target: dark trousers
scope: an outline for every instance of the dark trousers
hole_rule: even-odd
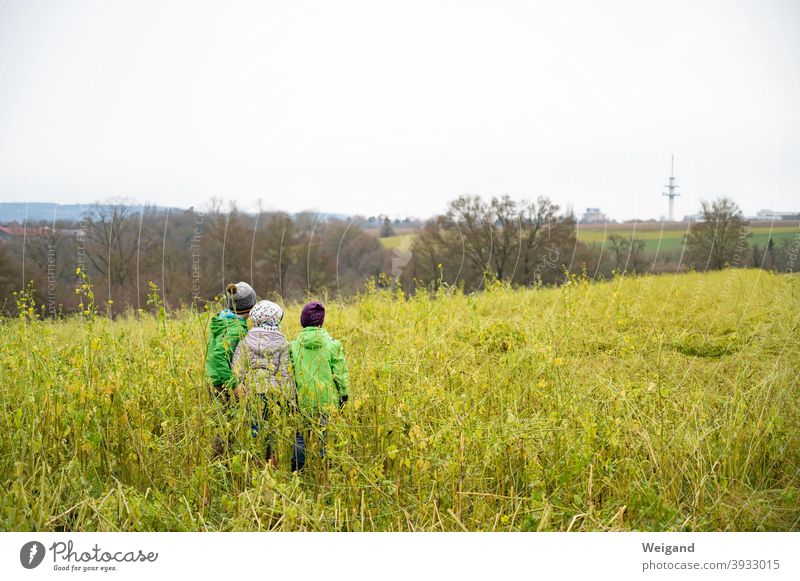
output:
[[[270,406],[274,404],[268,396],[264,394],[258,394],[260,399],[259,406],[259,410],[253,417],[251,423],[251,433],[254,438],[261,436],[264,440],[264,447],[266,459],[271,460],[273,452],[273,441],[274,437],[269,428]],[[304,467],[306,459],[306,439],[301,431],[297,431],[295,435],[295,441],[293,447],[291,459],[291,468],[292,472],[299,471]],[[320,454],[324,458],[325,448],[324,431],[323,433],[322,448]],[[323,425],[328,422],[324,421]]]
[[[291,461],[291,468],[292,472],[299,471],[304,467],[306,459],[306,442],[304,434],[298,431],[295,436],[295,441]],[[326,426],[329,419],[325,416],[321,416],[318,422],[319,427],[321,427],[320,442],[320,452],[319,450],[320,459],[324,459],[326,454]]]
[[[270,432],[268,423],[270,402],[268,398],[265,394],[258,394],[260,400],[258,406],[261,410],[256,412],[251,422],[251,431],[252,437],[257,438],[260,434],[264,441],[265,451],[265,456],[267,460],[272,459],[272,435]]]
[[[301,470],[305,464],[305,440],[303,434],[296,432],[295,438],[295,442],[291,459],[291,471],[294,472]]]

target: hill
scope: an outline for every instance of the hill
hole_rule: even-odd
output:
[[[598,284],[573,278],[564,287],[513,291],[498,285],[474,296],[446,290],[409,297],[373,289],[348,304],[329,304],[326,328],[344,344],[351,372],[351,402],[330,418],[326,435],[327,462],[318,457],[320,432],[298,418],[276,411],[271,421],[281,462],[277,470],[263,467],[261,442],[250,435],[250,398],[228,412],[210,401],[202,367],[209,312],[180,311],[111,320],[101,317],[61,321],[4,321],[0,345],[0,429],[0,482],[5,490],[0,507],[0,529],[9,530],[797,530],[800,522],[800,432],[800,344],[797,340],[800,278],[754,270],[728,270],[714,273],[620,278]],[[288,471],[288,449],[297,428],[311,434],[308,467],[299,475]],[[210,441],[223,429],[231,434],[232,452],[218,460],[210,456]],[[299,305],[288,305],[283,332],[297,336]]]
[[[0,204],[0,223],[17,222],[16,223],[46,221],[51,222],[55,220],[60,220],[76,222],[81,220],[83,213],[93,206],[89,204],[68,204],[31,202],[31,203],[4,202]],[[142,205],[137,206],[131,206],[131,211],[135,213],[141,211]],[[166,210],[169,209],[157,207],[154,208]]]

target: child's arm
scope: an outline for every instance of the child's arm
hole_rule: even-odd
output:
[[[290,348],[289,343],[282,348],[279,357],[279,380],[282,386],[286,386],[288,393],[291,410],[295,410],[297,398],[296,387],[293,375],[289,367],[291,362]]]
[[[244,380],[249,362],[249,358],[247,358],[246,349],[243,343],[239,342],[235,348],[231,362],[231,369],[234,376],[236,376],[239,382]]]
[[[235,348],[231,362],[231,368],[238,376],[238,372],[241,367],[242,351],[243,351],[241,342]]]
[[[340,343],[336,342],[331,359],[331,368],[334,382],[339,398],[340,408],[348,400],[349,394],[349,372],[345,358],[343,348]]]

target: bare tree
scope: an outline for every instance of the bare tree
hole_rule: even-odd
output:
[[[20,270],[18,266],[8,255],[2,245],[0,245],[0,312],[11,312],[13,304],[7,304],[11,300],[12,294],[15,290],[21,290],[22,286],[22,282]]]
[[[693,224],[686,240],[687,251],[691,262],[698,268],[709,269],[721,269],[727,266],[739,266],[747,248],[747,240],[750,236],[748,222],[744,220],[740,208],[731,198],[722,197],[710,202],[702,201],[702,208],[703,220]]]
[[[379,232],[379,236],[382,238],[390,237],[396,235],[391,222],[388,216],[383,217],[382,225]]]
[[[322,234],[321,245],[324,249],[325,255],[333,257],[334,271],[334,280],[328,283],[327,287],[335,287],[338,294],[349,294],[361,288],[366,278],[378,278],[381,272],[385,272],[389,270],[391,252],[384,248],[376,236],[365,232],[360,226],[352,222],[336,221],[326,225]]]
[[[531,284],[539,281],[552,282],[563,274],[562,266],[568,264],[577,245],[575,220],[573,214],[559,215],[559,207],[546,197],[539,197],[536,202],[526,202],[523,210],[521,226],[523,230],[523,268],[518,281],[524,284]]]
[[[428,222],[417,237],[413,248],[415,274],[424,273],[424,278],[429,281],[436,280],[440,273],[430,271],[434,266],[445,274],[459,276],[468,288],[477,288],[486,274],[501,280],[521,284],[530,284],[545,278],[554,281],[556,274],[562,274],[564,266],[576,244],[574,218],[558,215],[558,206],[543,197],[535,202],[516,202],[508,194],[500,197],[494,197],[487,203],[477,196],[463,196],[450,203],[447,214]]]
[[[251,217],[239,210],[235,203],[230,203],[227,212],[222,210],[219,200],[212,199],[210,212],[206,214],[205,222],[207,234],[204,240],[203,253],[208,274],[206,288],[211,296],[221,294],[228,281],[249,280],[252,271],[251,266],[254,225]]]
[[[493,229],[492,269],[495,276],[501,281],[512,277],[518,265],[523,246],[522,241],[522,215],[516,202],[508,195],[504,195],[499,198],[492,198],[489,209],[494,218]]]
[[[290,290],[288,279],[290,268],[296,259],[297,252],[296,243],[296,234],[292,218],[284,212],[276,212],[259,216],[258,227],[254,232],[253,244],[251,249],[252,257],[251,263],[253,272],[252,281],[267,296],[274,295],[284,297]]]
[[[614,258],[616,268],[622,272],[629,271],[638,272],[641,268],[646,242],[643,240],[621,236],[617,234],[611,234],[607,240],[610,252]]]
[[[129,206],[119,200],[106,205],[95,204],[84,216],[86,249],[86,257],[96,273],[107,282],[110,299],[113,290],[128,286],[136,279],[136,257],[138,253],[147,253],[153,245],[151,240],[141,240],[139,234],[138,219]]]
[[[461,196],[454,201],[450,203],[446,218],[447,225],[451,231],[456,229],[457,237],[451,235],[451,239],[459,238],[466,259],[477,273],[486,272],[490,267],[490,262],[494,248],[494,238],[495,230],[492,209],[478,196]]]

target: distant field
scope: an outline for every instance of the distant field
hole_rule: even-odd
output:
[[[578,232],[579,240],[591,244],[601,245],[610,235],[615,235],[644,240],[646,244],[646,250],[654,252],[658,249],[662,251],[676,249],[682,246],[684,237],[688,232],[688,224],[665,225],[649,223],[647,224],[614,224],[606,226],[600,225],[579,225]],[[748,241],[749,246],[757,245],[766,246],[770,237],[774,240],[775,244],[779,244],[781,240],[790,239],[797,235],[800,231],[797,225],[783,226],[756,225],[750,228],[751,235]]]
[[[392,249],[395,248],[408,248],[413,240],[415,234],[411,233],[406,233],[380,239],[381,244],[386,248]]]
[[[584,225],[578,225],[578,239],[588,244],[601,245],[609,236],[614,235],[644,240],[646,244],[646,250],[651,252],[678,249],[682,246],[684,237],[688,231],[688,224],[683,223],[663,225],[658,223],[634,224]],[[797,224],[774,226],[758,224],[751,227],[751,236],[748,240],[748,245],[766,246],[770,237],[778,244],[783,240],[788,240],[800,234],[800,228]],[[385,248],[407,248],[413,240],[414,233],[404,233],[395,236],[379,239]]]

